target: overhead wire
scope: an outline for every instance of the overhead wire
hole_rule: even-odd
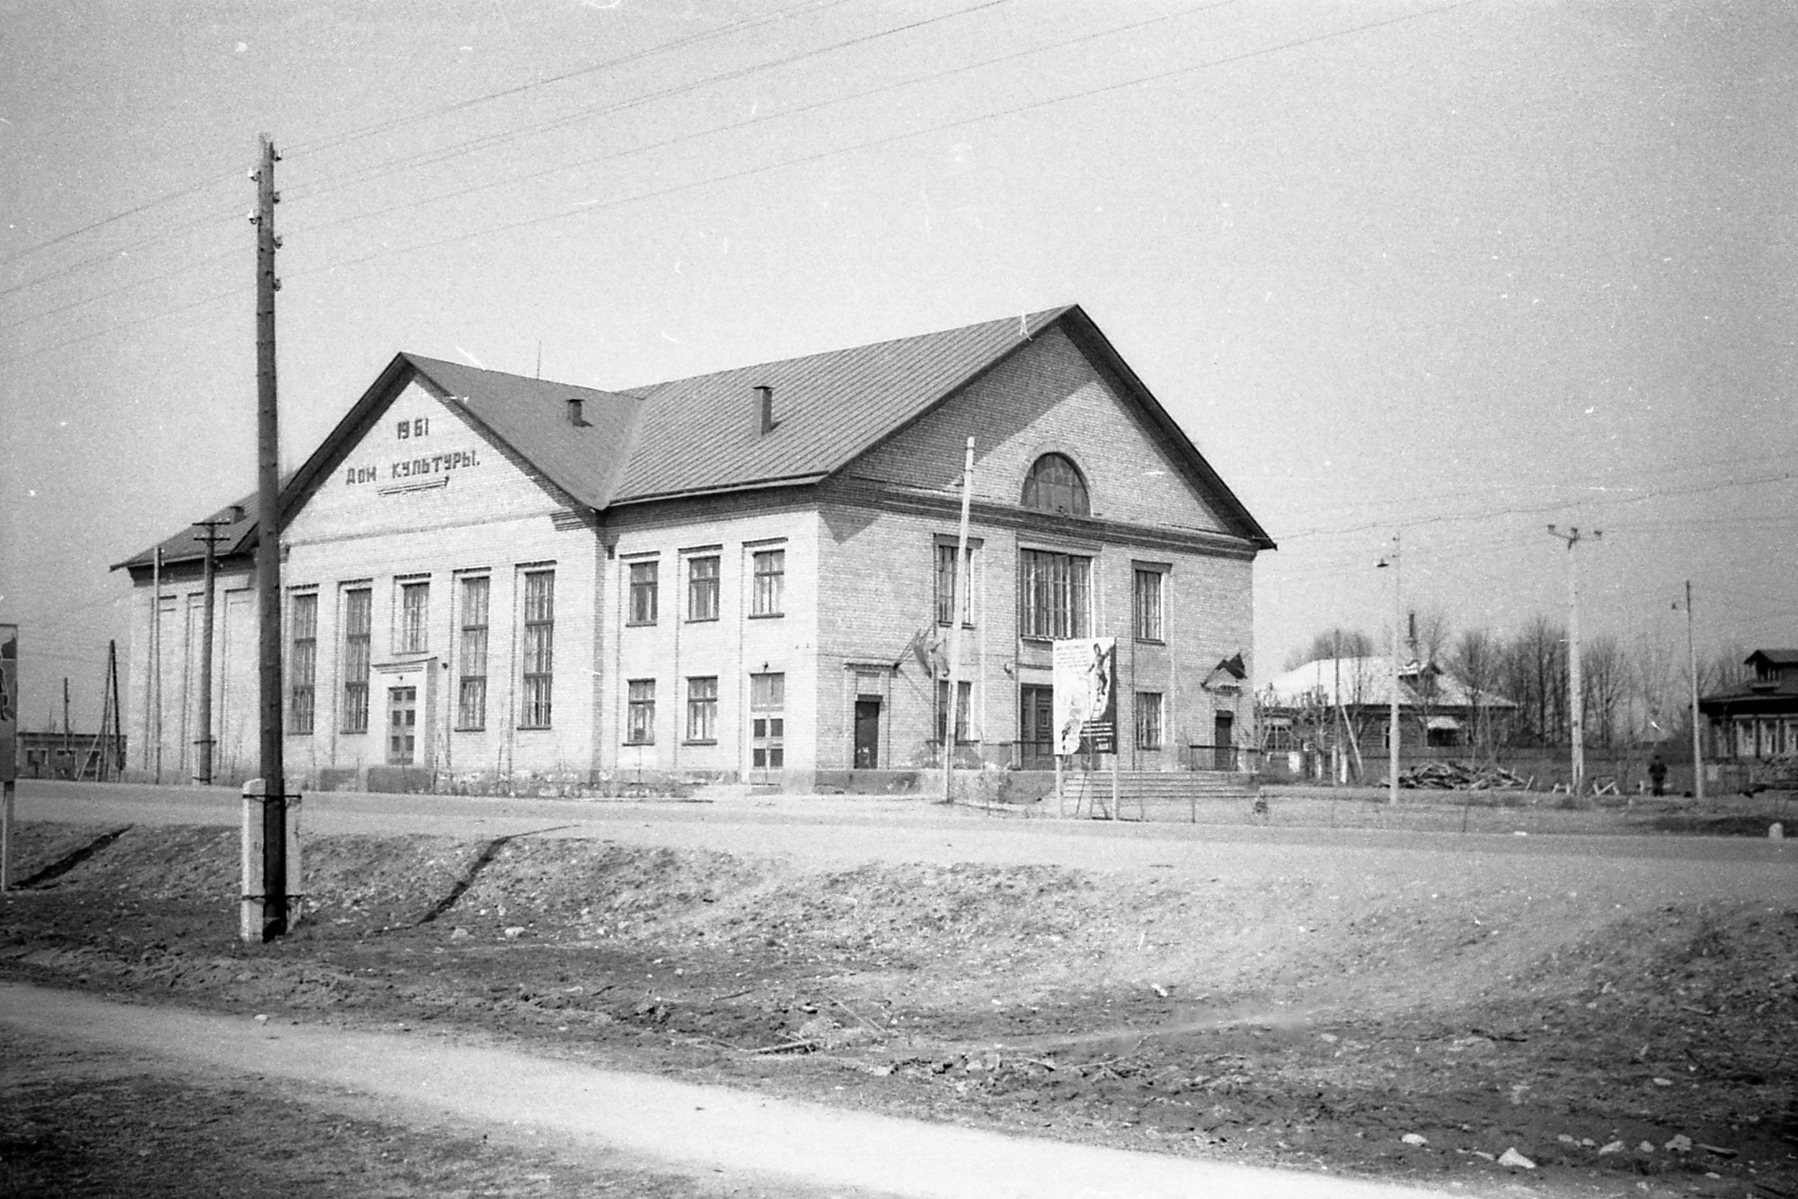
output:
[[[1240,62],[1476,5],[1482,0],[1455,0],[1455,2],[1408,14],[1292,40],[1199,63],[1142,76],[897,133],[610,200],[586,202],[569,209],[399,247],[395,247],[309,269],[302,274],[313,274],[541,225],[754,176],[900,142],[935,133],[999,119]]]

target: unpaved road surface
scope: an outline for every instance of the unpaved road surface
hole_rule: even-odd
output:
[[[236,805],[230,792],[35,786],[22,794],[17,893],[0,900],[0,978],[143,1003],[172,1003],[281,1029],[330,1025],[422,1044],[421,1030],[578,1069],[609,1069],[865,1114],[1185,1160],[1387,1180],[1467,1194],[1798,1197],[1798,875],[1790,842],[1631,836],[1464,836],[1377,829],[1018,822],[895,802],[803,801],[718,805],[319,796],[306,799],[306,920],[281,943],[248,947],[235,941]],[[614,1192],[688,1199],[711,1175],[603,1163],[581,1183],[545,1166],[541,1150],[455,1128],[423,1138],[424,1107],[320,1126],[315,1086],[280,1118],[322,1147],[297,1193],[541,1196]],[[209,1141],[252,1151],[277,1184],[290,1174],[190,1076],[176,1093],[128,1078],[88,1092],[39,1086],[27,1069],[2,1097],[36,1129],[18,1161],[89,1163],[137,1137],[171,1148]],[[119,1135],[75,1144],[104,1102]],[[233,1082],[232,1106],[269,1099]],[[21,1194],[152,1193],[99,1188]]]
[[[0,1024],[33,1038],[84,1041],[113,1051],[154,1055],[171,1071],[216,1079],[236,1076],[377,1097],[392,1118],[427,1124],[446,1122],[506,1128],[514,1141],[525,1134],[630,1153],[708,1175],[722,1189],[786,1187],[789,1193],[957,1199],[1025,1199],[1031,1197],[1166,1199],[1211,1193],[1245,1199],[1423,1199],[1434,1191],[1054,1142],[842,1110],[722,1088],[558,1062],[428,1034],[370,1033],[198,1013],[182,1009],[133,1007],[41,989],[0,985]]]

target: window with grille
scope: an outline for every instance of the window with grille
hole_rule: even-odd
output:
[[[1156,692],[1137,692],[1135,698],[1136,747],[1140,749],[1159,749],[1163,747],[1163,694]]]
[[[656,623],[657,613],[659,563],[652,561],[640,561],[629,563],[629,598],[627,623],[634,625],[651,625]]]
[[[1020,634],[1027,638],[1064,639],[1089,636],[1089,583],[1091,558],[1048,551],[1024,550],[1021,554],[1019,582],[1020,602]]]
[[[1138,641],[1159,642],[1164,641],[1163,610],[1164,573],[1157,570],[1137,568],[1134,572],[1135,637]]]
[[[694,742],[711,742],[716,740],[716,728],[718,697],[718,680],[716,676],[688,677],[686,740]]]
[[[549,728],[552,720],[553,649],[554,627],[554,571],[531,571],[524,574],[522,617],[523,624],[522,689],[519,726],[527,728]]]
[[[315,710],[317,602],[316,592],[293,594],[290,612],[291,646],[288,670],[290,689],[288,732],[295,734],[311,734],[314,730]]]
[[[655,681],[647,679],[628,680],[627,687],[626,744],[645,745],[654,743],[655,709]]]
[[[1090,516],[1089,494],[1084,479],[1075,464],[1064,455],[1053,453],[1043,455],[1033,465],[1025,481],[1022,499],[1023,506],[1048,512],[1081,516]]]
[[[784,572],[785,550],[756,551],[753,555],[753,586],[751,615],[761,617],[782,615],[784,610]]]
[[[487,663],[489,640],[489,615],[490,579],[484,575],[461,579],[460,614],[460,634],[458,648],[459,675],[457,705],[457,728],[472,730],[484,728],[487,693]]]
[[[687,620],[696,622],[717,620],[719,616],[720,560],[719,556],[693,557],[688,560],[688,607]]]
[[[754,674],[750,676],[751,740],[751,766],[756,769],[778,769],[784,767],[784,672]]]
[[[369,705],[370,643],[372,612],[372,588],[359,587],[346,590],[343,594],[343,678],[341,731],[345,733],[364,733],[368,731]]]
[[[406,653],[426,652],[428,645],[428,607],[429,585],[427,581],[409,581],[401,583],[400,600],[400,625],[397,652]]]

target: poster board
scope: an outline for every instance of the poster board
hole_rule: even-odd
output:
[[[1116,639],[1112,637],[1055,640],[1052,649],[1052,685],[1056,755],[1069,755],[1081,752],[1115,753],[1117,749],[1116,704]]]

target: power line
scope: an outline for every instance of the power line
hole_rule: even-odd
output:
[[[1093,32],[1047,44],[917,76],[775,112],[752,117],[616,151],[482,183],[455,191],[434,195],[423,201],[409,201],[301,228],[303,232],[312,232],[446,201],[595,164],[633,156],[700,139],[810,112],[929,82],[935,82],[951,76],[1141,28],[1232,4],[1238,0],[1221,0],[1182,11]],[[621,104],[605,111],[614,111],[631,105]],[[718,82],[720,76],[704,83]]]
[[[1297,39],[1275,45],[1019,105],[796,157],[603,202],[585,203],[570,209],[424,242],[393,248],[292,274],[301,275],[365,264],[371,261],[467,241],[544,224],[754,176],[945,131],[1109,93],[1345,37],[1467,7],[1482,0],[1458,0],[1452,3],[1397,17]]]

